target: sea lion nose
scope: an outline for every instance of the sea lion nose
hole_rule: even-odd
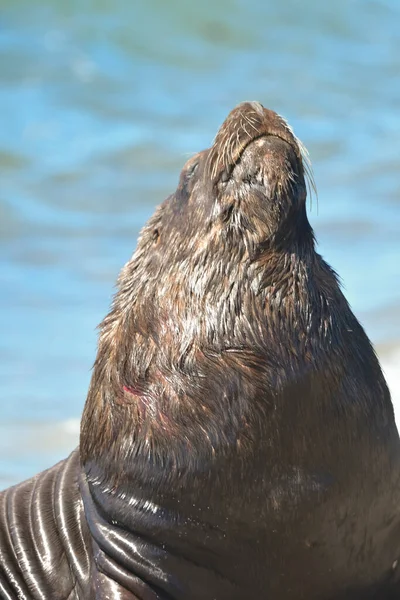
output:
[[[261,115],[263,115],[265,110],[263,106],[260,102],[254,101],[250,103],[253,109]]]
[[[247,101],[239,104],[231,111],[219,129],[209,153],[207,164],[207,173],[213,181],[217,181],[225,170],[228,178],[238,159],[250,143],[261,136],[275,136],[287,142],[294,150],[301,163],[301,151],[293,134],[283,118],[273,111],[264,107],[258,101]]]
[[[264,108],[260,102],[256,101],[244,101],[237,105],[236,109],[234,109],[234,110],[242,108],[246,109],[250,109],[255,111],[262,116],[263,116],[264,112]]]

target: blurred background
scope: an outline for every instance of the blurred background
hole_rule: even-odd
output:
[[[132,255],[140,228],[156,207],[175,187],[181,167],[189,155],[209,145],[228,111],[242,100],[257,100],[285,116],[310,152],[320,200],[308,203],[309,215],[317,236],[320,252],[341,276],[347,298],[375,344],[391,388],[393,399],[400,409],[400,9],[398,0],[337,0],[333,3],[310,0],[204,0],[200,2],[153,0],[0,0],[0,489],[64,458],[77,444],[80,419],[96,350],[96,327],[108,309],[119,269]]]

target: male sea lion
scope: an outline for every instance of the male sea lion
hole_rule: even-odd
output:
[[[48,471],[3,493],[1,497],[0,590],[5,599],[222,600],[343,600],[400,598],[399,441],[389,393],[371,344],[341,293],[335,274],[315,251],[313,233],[306,215],[306,192],[303,149],[282,117],[256,103],[243,103],[232,111],[220,129],[211,148],[190,159],[182,171],[177,190],[160,207],[142,231],[135,254],[122,271],[112,309],[101,325],[98,353],[82,421],[80,449]]]

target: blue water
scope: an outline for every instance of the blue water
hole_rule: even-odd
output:
[[[77,442],[78,424],[95,355],[96,327],[107,311],[118,271],[134,250],[138,231],[153,210],[176,186],[179,171],[187,156],[210,144],[225,115],[240,101],[253,98],[284,115],[310,151],[319,197],[309,204],[310,218],[319,242],[319,250],[341,275],[346,295],[380,353],[396,403],[400,403],[400,266],[400,3],[396,0],[337,0],[333,3],[310,0],[246,0],[210,2],[101,0],[60,2],[31,0],[0,0],[0,488],[27,476],[63,457]]]

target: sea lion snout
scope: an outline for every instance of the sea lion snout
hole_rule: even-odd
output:
[[[238,109],[242,107],[243,107],[244,111],[250,107],[261,114],[263,114],[264,110],[265,110],[263,106],[260,102],[256,101],[243,101],[237,105],[234,110]]]
[[[264,137],[279,138],[289,145],[300,163],[302,163],[302,152],[298,141],[284,119],[272,110],[266,109],[258,102],[243,102],[234,108],[223,123],[218,132],[208,157],[208,173],[214,181],[228,181],[227,173],[230,174],[248,146],[255,140]]]
[[[295,136],[285,120],[274,111],[264,108],[260,103],[246,102],[240,104],[230,112],[218,131],[213,144],[204,156],[203,166],[198,174],[199,182],[191,195],[192,201],[203,203],[205,198],[209,199],[210,214],[217,217],[216,224],[230,235],[247,236],[246,243],[248,248],[252,247],[251,254],[257,253],[261,245],[270,247],[283,239],[294,238],[308,228],[305,210],[307,180],[311,188],[315,188],[306,150]]]

